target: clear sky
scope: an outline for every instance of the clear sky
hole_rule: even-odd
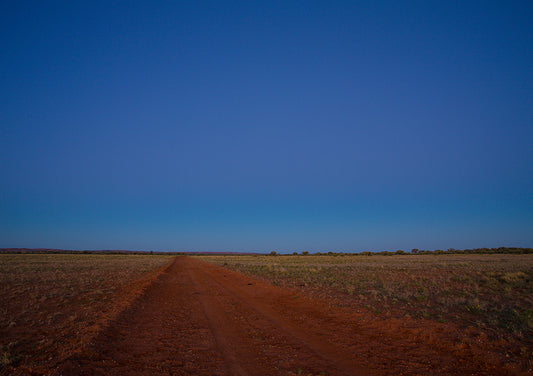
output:
[[[0,9],[0,247],[38,247],[76,249],[271,251],[345,251],[533,246],[533,1],[110,1],[2,1]]]

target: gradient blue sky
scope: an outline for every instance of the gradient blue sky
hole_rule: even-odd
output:
[[[289,251],[344,251],[533,246],[533,2],[529,1],[443,1],[145,1],[69,1],[2,1],[0,8],[0,247],[40,247],[78,249]]]

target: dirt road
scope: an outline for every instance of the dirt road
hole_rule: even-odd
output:
[[[426,375],[509,374],[506,370],[495,365],[479,354],[454,347],[446,342],[446,326],[435,326],[431,332],[396,327],[380,328],[359,323],[357,314],[303,296],[188,257],[178,257],[172,263],[137,300],[104,330],[92,342],[80,355],[73,356],[55,370],[54,375],[341,375]]]

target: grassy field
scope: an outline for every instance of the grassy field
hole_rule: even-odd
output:
[[[148,273],[169,263],[171,256],[137,255],[52,254],[0,254],[0,316],[0,374],[10,374],[18,369],[17,374],[32,373],[39,374],[39,369],[44,369],[73,349],[84,336],[91,334],[100,319],[108,314],[113,307],[111,303],[122,289]]]
[[[277,285],[302,289],[316,296],[335,299],[339,304],[358,309],[364,309],[378,317],[409,317],[447,322],[452,321],[463,327],[478,327],[494,339],[504,338],[519,342],[524,356],[532,356],[533,322],[533,255],[513,255],[505,254],[483,255],[448,255],[362,256],[358,255],[318,256],[202,256],[201,259],[243,273],[264,278]]]
[[[521,359],[525,369],[531,369],[533,356],[533,255],[496,254],[490,255],[446,255],[431,255],[356,256],[352,255],[323,256],[217,256],[194,256],[206,261],[267,280],[273,284],[296,289],[300,292],[327,299],[333,304],[364,313],[369,321],[405,318],[456,324],[467,333],[472,328],[484,333],[490,340],[503,342],[502,348],[508,348],[510,355]],[[44,374],[58,361],[65,358],[79,347],[84,339],[91,338],[106,317],[112,317],[119,304],[140,281],[171,261],[172,256],[150,255],[58,254],[0,254],[0,375]],[[469,340],[466,333],[463,342]]]

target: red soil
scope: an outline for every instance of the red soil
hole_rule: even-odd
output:
[[[452,337],[452,325],[405,319],[382,321],[371,324],[361,318],[361,313],[331,305],[327,302],[295,295],[294,291],[282,289],[234,272],[187,257],[177,257],[132,304],[113,320],[81,351],[74,353],[53,371],[54,375],[334,375],[509,375],[519,373],[498,363],[499,356],[484,348],[483,342],[478,348],[457,343]]]

